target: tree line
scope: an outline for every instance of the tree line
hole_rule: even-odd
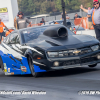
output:
[[[19,8],[20,11],[24,12],[25,15],[30,16],[30,15],[43,14],[55,12],[62,12],[62,9],[61,0],[18,0],[18,4]],[[76,10],[80,9],[80,5],[83,4],[85,8],[86,7],[92,7],[93,6],[93,2],[92,1],[94,0],[64,0],[66,8],[65,6],[65,10],[67,11]]]

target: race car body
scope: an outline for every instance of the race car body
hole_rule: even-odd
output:
[[[31,74],[36,77],[37,76],[38,76],[40,72],[45,72],[53,70],[57,70],[70,68],[75,67],[79,67],[83,65],[89,65],[89,67],[95,67],[98,62],[99,64],[100,60],[100,55],[99,57],[100,50],[100,46],[99,41],[91,36],[83,35],[76,35],[69,30],[69,29],[62,25],[58,24],[59,25],[51,25],[35,27],[22,29],[20,30],[14,31],[5,38],[2,42],[0,46],[0,64],[2,69],[5,73],[5,75],[13,75],[26,74]]]

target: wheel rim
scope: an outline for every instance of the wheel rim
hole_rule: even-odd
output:
[[[31,70],[31,73],[34,77],[36,74],[34,70],[34,67],[30,58],[29,59],[29,66]]]

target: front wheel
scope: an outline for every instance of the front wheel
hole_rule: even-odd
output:
[[[92,64],[94,65],[87,65],[92,68],[97,66],[97,64]]]
[[[33,62],[32,64],[32,60],[29,56],[28,58],[28,62],[31,72],[31,73],[33,77],[37,77],[41,74],[37,72],[35,72]]]

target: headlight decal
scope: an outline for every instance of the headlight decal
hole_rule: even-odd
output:
[[[91,47],[85,48],[76,49],[63,51],[53,52],[54,51],[50,52],[47,52],[48,56],[48,57],[53,58],[67,57],[76,56],[82,55],[95,51],[100,49],[100,46],[98,45],[94,45],[96,46],[93,46],[90,48]]]
[[[52,58],[53,57],[58,57],[58,55],[59,57],[58,52],[48,52],[48,56]]]
[[[94,52],[95,51],[99,50],[99,45],[94,45],[96,46],[92,46],[91,48]]]

